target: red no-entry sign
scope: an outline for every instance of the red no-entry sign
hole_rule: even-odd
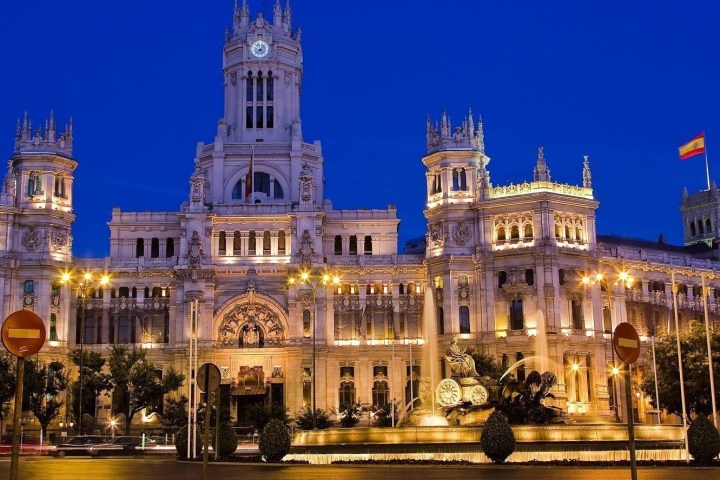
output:
[[[3,323],[1,333],[2,341],[9,352],[18,357],[24,358],[36,354],[42,347],[45,341],[46,331],[43,321],[38,315],[29,310],[21,310],[10,314]]]
[[[625,322],[617,325],[614,331],[613,342],[613,346],[620,360],[627,364],[633,364],[638,360],[640,352],[640,339],[638,333],[630,323]]]

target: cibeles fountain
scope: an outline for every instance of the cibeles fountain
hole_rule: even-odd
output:
[[[421,378],[418,395],[419,405],[413,399],[400,416],[395,428],[341,428],[297,432],[293,441],[294,450],[285,460],[303,460],[318,464],[340,461],[375,460],[460,460],[481,463],[489,461],[478,446],[484,423],[493,411],[499,410],[508,418],[518,443],[516,450],[509,458],[510,462],[568,460],[611,461],[628,460],[626,425],[621,424],[574,424],[563,409],[545,404],[545,399],[553,399],[552,389],[557,383],[557,375],[551,371],[548,349],[545,317],[539,309],[536,314],[535,355],[515,363],[498,379],[478,375],[473,357],[459,345],[456,337],[452,337],[442,354],[438,350],[435,308],[425,308],[424,322],[426,343],[423,365],[428,365],[427,376]],[[637,459],[678,460],[683,459],[682,428],[668,425],[645,425],[634,427],[638,446]],[[530,361],[543,372],[532,370],[522,382],[514,376],[519,364]],[[425,306],[434,304],[432,289],[426,288]],[[441,362],[445,362],[447,377],[440,379],[438,371]]]

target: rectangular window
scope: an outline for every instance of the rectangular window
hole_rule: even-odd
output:
[[[239,231],[235,231],[233,235],[233,255],[241,255],[241,235]]]
[[[278,232],[278,254],[281,255],[285,255],[286,253],[286,245],[285,232],[282,230]]]
[[[264,128],[263,127],[263,108],[262,106],[258,106],[257,108],[256,106],[256,125],[258,129]]]
[[[357,236],[353,235],[354,236],[350,236],[349,243],[349,255],[357,255]]]
[[[460,306],[459,311],[459,323],[460,333],[470,333],[470,323],[469,306]]]
[[[219,234],[218,247],[218,251],[219,255],[225,255],[226,253],[226,232],[220,230]]]
[[[26,280],[24,283],[23,289],[23,293],[26,294],[34,294],[34,281],[32,280]]]
[[[576,330],[580,330],[584,328],[584,320],[583,315],[582,302],[577,300],[571,300],[572,320],[572,328]]]
[[[267,128],[273,128],[274,126],[274,110],[273,106],[268,106],[267,109]]]
[[[443,307],[439,306],[438,306],[436,311],[437,321],[437,326],[438,332],[436,332],[440,335],[444,335],[445,331],[444,330],[444,311]]]
[[[249,128],[253,128],[253,108],[252,106],[248,106],[247,108],[246,106],[246,127]]]
[[[512,300],[510,308],[510,328],[513,330],[519,330],[524,328],[523,304],[522,300]]]

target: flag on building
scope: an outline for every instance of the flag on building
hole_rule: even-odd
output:
[[[253,187],[254,171],[254,149],[253,147],[250,160],[248,173],[246,177],[245,188],[245,202],[252,202]]]
[[[679,147],[679,155],[681,160],[684,160],[695,155],[705,153],[705,136],[704,132],[697,136],[689,142]]]

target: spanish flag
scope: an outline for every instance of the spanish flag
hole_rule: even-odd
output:
[[[684,160],[695,155],[705,153],[705,133],[703,132],[697,136],[689,142],[679,147],[679,155],[681,160]]]

